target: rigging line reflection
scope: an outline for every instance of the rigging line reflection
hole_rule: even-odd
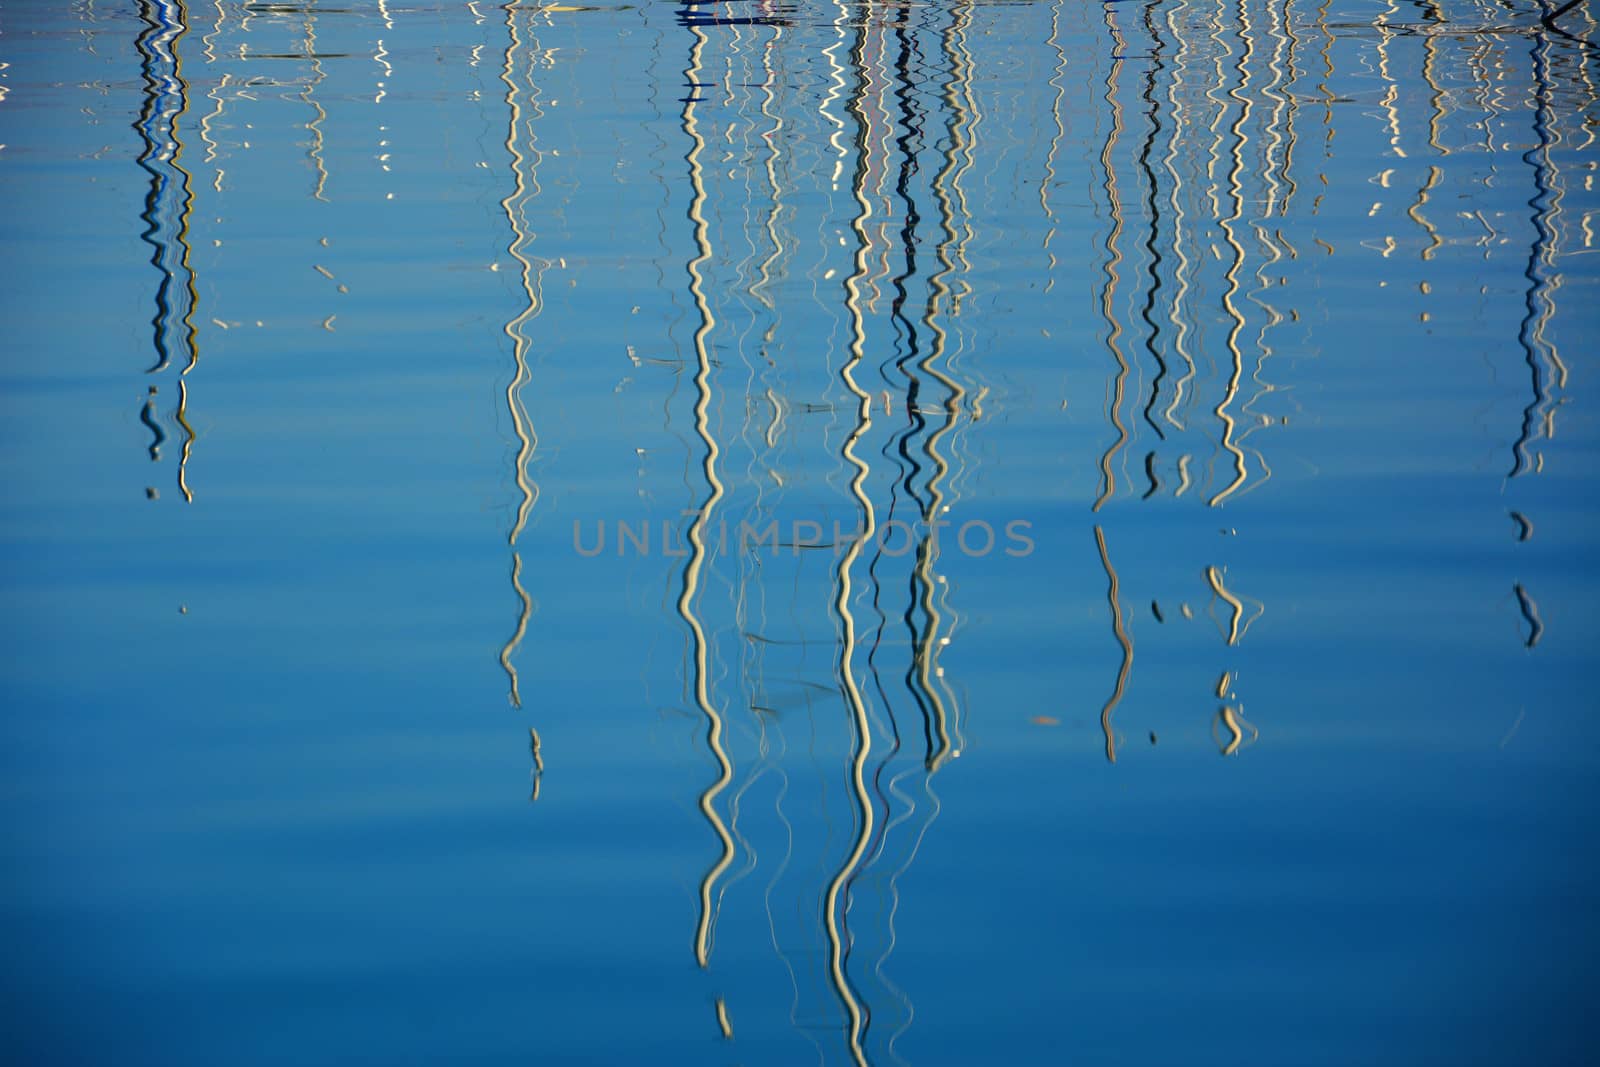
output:
[[[1113,53],[1104,96],[1112,110],[1112,125],[1102,149],[1100,160],[1112,223],[1104,242],[1107,258],[1102,268],[1106,280],[1101,290],[1101,313],[1107,325],[1105,343],[1112,353],[1118,368],[1109,402],[1109,417],[1117,431],[1117,439],[1104,452],[1100,460],[1101,490],[1091,509],[1096,512],[1115,494],[1116,482],[1113,466],[1118,452],[1129,441],[1129,432],[1122,420],[1121,412],[1130,365],[1119,343],[1122,333],[1121,321],[1116,311],[1116,290],[1120,280],[1119,266],[1124,258],[1118,244],[1124,228],[1123,208],[1117,182],[1114,157],[1124,126],[1119,81],[1126,44],[1115,20],[1112,5],[1106,4],[1104,18],[1113,38]]]
[[[713,256],[705,210],[707,201],[701,157],[707,144],[696,114],[704,86],[700,80],[707,37],[699,22],[686,22],[694,38],[684,76],[687,91],[681,113],[681,127],[692,144],[684,158],[688,165],[692,198],[687,214],[693,228],[696,255],[687,265],[689,289],[699,320],[692,339],[696,362],[694,411],[696,432],[704,448],[701,469],[708,493],[696,512],[688,534],[690,552],[684,567],[682,589],[675,608],[691,632],[694,699],[707,723],[706,744],[718,767],[718,777],[700,795],[698,807],[720,843],[721,853],[702,877],[699,889],[699,912],[694,941],[695,958],[702,968],[709,966],[714,921],[712,900],[717,880],[735,859],[735,843],[715,805],[717,797],[733,779],[733,766],[723,744],[724,722],[709,693],[709,641],[695,609],[701,573],[708,555],[704,532],[725,490],[716,470],[720,449],[710,429],[709,411],[713,394],[709,337],[717,323],[706,295],[703,271]]]
[[[1102,708],[1100,720],[1108,763],[1116,763],[1116,742],[1112,719],[1113,713],[1123,697],[1130,674],[1134,655],[1134,644],[1125,627],[1120,601],[1120,583],[1118,575],[1111,562],[1102,528],[1096,524],[1094,531],[1099,557],[1108,580],[1107,599],[1112,611],[1113,633],[1123,653],[1112,693]]]

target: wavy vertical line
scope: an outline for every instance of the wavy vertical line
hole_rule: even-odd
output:
[[[1430,92],[1429,98],[1428,143],[1431,149],[1440,156],[1447,156],[1452,153],[1441,141],[1441,129],[1447,113],[1445,92],[1438,82],[1436,74],[1438,39],[1434,34],[1423,34],[1423,50],[1422,77]],[[1444,24],[1445,20],[1436,3],[1427,2],[1424,9],[1430,20],[1438,24]]]
[[[958,161],[947,183],[960,224],[949,254],[959,270],[952,273],[949,288],[949,317],[953,326],[958,326],[963,305],[977,291],[970,280],[972,266],[968,252],[977,235],[966,193],[966,178],[976,160],[983,117],[974,89],[978,66],[966,42],[974,11],[971,0],[962,0],[954,5],[943,43],[950,58],[953,81],[946,100],[956,119],[951,129],[952,149]],[[970,400],[968,415],[951,435],[950,446],[953,471],[950,480],[951,501],[959,500],[965,481],[978,465],[967,461],[965,452],[980,416],[979,407],[989,388],[985,383],[980,364],[964,370],[961,357],[966,347],[968,332],[957,331],[957,343],[948,349],[944,362],[950,375],[965,379]],[[952,726],[957,748],[964,748],[959,716]],[[957,615],[949,611],[952,634],[957,624]]]
[[[1283,50],[1288,41],[1280,23],[1278,10],[1269,3],[1264,7],[1269,19],[1264,33],[1272,42],[1272,48],[1267,54],[1266,64],[1268,76],[1259,93],[1268,102],[1262,134],[1262,162],[1260,176],[1264,184],[1265,204],[1260,213],[1261,219],[1269,219],[1277,213],[1281,187],[1279,154],[1285,141],[1282,129],[1287,103],[1287,93],[1279,91],[1284,81]]]
[[[723,743],[724,722],[709,693],[709,642],[695,609],[700,576],[708,555],[704,532],[725,490],[716,469],[721,450],[710,430],[709,410],[713,395],[708,339],[717,324],[706,295],[703,270],[713,256],[705,210],[707,200],[701,158],[707,143],[696,117],[706,35],[697,24],[688,25],[694,39],[684,76],[687,88],[681,113],[681,128],[692,144],[686,155],[692,196],[687,215],[692,225],[696,254],[686,266],[690,293],[699,318],[692,343],[696,359],[694,420],[696,433],[704,449],[700,470],[708,489],[688,532],[690,548],[676,610],[691,631],[694,699],[706,721],[706,745],[718,768],[717,778],[701,794],[697,806],[720,843],[721,853],[702,878],[699,889],[700,905],[694,940],[695,958],[702,968],[709,966],[714,918],[711,899],[717,881],[735,859],[735,844],[716,806],[716,799],[733,779],[734,769]]]
[[[141,218],[147,226],[139,236],[151,249],[150,262],[160,274],[155,300],[155,313],[151,322],[156,361],[149,369],[150,374],[163,370],[171,363],[173,322],[177,322],[177,342],[188,347],[188,369],[195,361],[193,314],[195,289],[189,265],[188,228],[192,196],[189,173],[182,167],[181,117],[188,108],[188,85],[182,74],[179,44],[187,31],[185,8],[181,0],[142,0],[139,14],[146,27],[135,40],[145,87],[140,114],[133,124],[144,145],[136,162],[150,177]],[[173,299],[188,300],[174,307]]]
[[[513,4],[506,7],[507,42],[501,74],[508,116],[505,147],[511,163],[513,188],[500,203],[513,236],[507,250],[520,266],[518,281],[524,298],[523,306],[502,328],[511,342],[514,370],[503,396],[518,444],[513,461],[513,476],[521,498],[506,541],[512,550],[511,580],[521,608],[513,631],[500,652],[499,661],[508,678],[508,699],[514,708],[522,705],[514,657],[527,632],[534,604],[520,583],[522,560],[517,544],[540,493],[527,468],[537,446],[537,436],[521,399],[521,390],[530,378],[529,359],[530,340],[524,327],[542,308],[539,292],[540,280],[526,249],[534,238],[525,221],[530,184],[538,188],[529,161],[538,157],[532,150],[531,122],[526,126],[531,156],[525,156],[518,143],[524,131],[524,95],[535,117],[539,115],[536,86],[525,92],[514,78],[525,47],[517,25],[518,8]]]
[[[1547,417],[1553,419],[1554,392],[1566,384],[1566,369],[1555,348],[1543,336],[1544,326],[1553,313],[1551,268],[1557,236],[1555,220],[1561,208],[1553,179],[1554,166],[1551,153],[1553,139],[1548,37],[1539,33],[1534,39],[1531,55],[1535,105],[1533,127],[1536,142],[1521,157],[1531,170],[1535,194],[1527,201],[1535,233],[1523,273],[1528,283],[1524,298],[1525,313],[1518,327],[1518,339],[1529,373],[1532,398],[1524,409],[1520,432],[1513,446],[1513,463],[1507,478],[1514,478],[1540,467],[1531,448],[1534,442],[1546,436]]]
[[[823,898],[824,925],[828,943],[829,977],[846,1015],[845,1039],[852,1059],[860,1067],[868,1063],[862,1044],[864,1012],[848,977],[841,897],[872,836],[874,812],[863,775],[872,749],[872,732],[864,701],[855,678],[854,653],[857,642],[856,626],[851,606],[853,595],[853,569],[863,543],[870,543],[876,535],[876,512],[864,487],[871,470],[854,449],[871,425],[871,397],[854,378],[864,357],[865,333],[862,290],[867,274],[871,243],[866,227],[873,214],[866,187],[869,170],[867,124],[863,102],[869,83],[859,36],[851,55],[858,72],[856,96],[848,108],[857,118],[859,148],[853,184],[857,210],[851,225],[857,239],[851,273],[843,282],[850,327],[847,357],[839,372],[841,382],[857,402],[857,423],[840,445],[841,456],[853,471],[849,486],[861,519],[861,536],[852,540],[836,567],[834,611],[838,621],[840,639],[836,673],[850,713],[853,738],[850,777],[856,808],[857,832],[850,852],[829,882]]]
[[[1144,347],[1158,367],[1142,417],[1162,440],[1166,436],[1152,415],[1169,368],[1158,346],[1161,330],[1154,313],[1162,285],[1161,266],[1163,259],[1159,246],[1161,217],[1159,184],[1155,169],[1151,164],[1151,155],[1163,128],[1155,91],[1157,82],[1164,71],[1165,42],[1157,28],[1153,16],[1157,0],[1153,0],[1144,7],[1144,26],[1153,43],[1142,96],[1146,106],[1147,132],[1141,144],[1138,161],[1146,189],[1145,212],[1148,217],[1148,231],[1144,244],[1149,282],[1140,315],[1145,325]]]
[[[926,487],[928,496],[922,521],[929,529],[947,511],[945,484],[950,475],[951,462],[941,451],[942,442],[958,428],[967,391],[945,364],[949,333],[940,314],[953,295],[950,280],[956,269],[955,249],[960,236],[955,223],[954,197],[949,186],[957,172],[961,113],[957,104],[958,86],[965,72],[954,52],[952,43],[964,9],[956,11],[940,36],[941,48],[948,60],[949,76],[940,98],[948,112],[942,164],[931,183],[939,221],[940,238],[934,250],[938,268],[929,278],[927,299],[922,318],[931,340],[918,366],[946,391],[942,422],[927,435],[922,450],[934,468]],[[937,744],[926,755],[926,769],[932,773],[960,751],[952,727],[953,718],[942,693],[945,687],[934,683],[943,673],[937,661],[948,635],[943,632],[943,608],[935,589],[949,586],[935,570],[938,554],[937,542],[926,535],[919,546],[916,573],[921,588],[918,595],[925,621],[914,659],[918,682],[931,712]]]
[[[1398,13],[1397,0],[1388,0],[1388,10],[1379,16],[1374,25],[1379,32],[1377,48],[1379,59],[1378,69],[1380,78],[1387,84],[1385,95],[1380,104],[1387,117],[1390,149],[1398,158],[1408,158],[1402,143],[1402,134],[1396,102],[1399,94],[1399,84],[1390,71],[1389,47],[1394,36],[1388,20]]]
[[[1179,143],[1185,141],[1188,108],[1181,102],[1190,60],[1191,47],[1186,37],[1180,34],[1175,24],[1178,10],[1188,11],[1190,0],[1182,0],[1177,7],[1169,7],[1167,13],[1168,31],[1179,44],[1174,72],[1168,86],[1167,103],[1173,122],[1163,166],[1170,178],[1169,204],[1173,217],[1172,247],[1178,263],[1173,275],[1175,289],[1170,305],[1169,320],[1175,329],[1173,349],[1184,362],[1186,372],[1175,382],[1172,400],[1162,415],[1168,424],[1182,431],[1185,427],[1174,415],[1197,373],[1196,365],[1187,343],[1191,328],[1185,312],[1190,288],[1190,260],[1187,248],[1181,180],[1176,165]]]
[[[328,174],[323,157],[324,141],[322,123],[326,121],[327,114],[320,102],[315,99],[313,91],[323,83],[325,74],[316,43],[315,22],[316,0],[308,0],[305,9],[305,49],[311,61],[314,78],[305,85],[301,95],[301,100],[313,109],[315,117],[306,125],[312,136],[307,155],[316,175],[316,182],[313,192],[313,198],[326,203],[325,190]]]
[[[1049,193],[1057,181],[1055,162],[1060,146],[1066,135],[1066,127],[1062,118],[1062,103],[1065,93],[1065,83],[1061,80],[1067,65],[1066,52],[1060,42],[1060,12],[1062,0],[1054,0],[1051,7],[1050,34],[1047,43],[1055,54],[1055,63],[1049,83],[1054,90],[1051,108],[1051,117],[1055,130],[1045,157],[1045,170],[1039,186],[1040,207],[1046,219],[1048,228],[1041,244],[1046,256],[1047,281],[1043,291],[1046,296],[1052,291],[1055,283],[1054,274],[1057,262],[1051,246],[1058,229],[1055,214],[1049,202]]]
[[[1118,93],[1122,58],[1126,45],[1113,16],[1113,8],[1108,4],[1103,15],[1113,40],[1113,54],[1104,97],[1112,110],[1112,126],[1102,148],[1100,160],[1112,223],[1104,242],[1107,260],[1102,267],[1106,282],[1101,289],[1101,313],[1107,325],[1105,343],[1112,353],[1118,367],[1109,404],[1109,419],[1117,430],[1117,440],[1107,448],[1100,460],[1101,492],[1091,508],[1096,513],[1115,494],[1116,482],[1113,466],[1116,455],[1129,439],[1129,433],[1122,420],[1121,410],[1129,371],[1129,363],[1119,344],[1123,329],[1115,308],[1116,289],[1121,280],[1118,269],[1123,257],[1118,243],[1124,228],[1123,211],[1114,162],[1114,155],[1124,128],[1122,107]]]
[[[1295,29],[1292,8],[1292,0],[1283,0],[1281,28],[1286,43],[1285,52],[1285,66],[1287,71],[1286,110],[1284,117],[1285,136],[1280,177],[1286,188],[1279,212],[1280,216],[1286,216],[1298,187],[1293,171],[1294,151],[1297,143],[1296,126],[1300,101],[1294,90],[1300,79],[1297,56],[1301,41]]]
[[[182,122],[189,109],[190,87],[184,72],[180,45],[188,30],[188,11],[182,0],[140,4],[140,16],[146,26],[135,41],[146,91],[135,127],[143,146],[137,162],[150,178],[141,218],[147,225],[140,238],[153,249],[150,261],[160,274],[151,324],[155,361],[146,373],[158,373],[170,365],[174,349],[184,354],[184,366],[180,372],[178,421],[185,433],[177,471],[177,482],[185,503],[193,503],[194,495],[188,483],[187,469],[196,437],[187,419],[187,391],[182,380],[198,364],[199,348],[194,318],[199,302],[196,273],[191,261],[190,225],[194,201],[191,173],[182,165],[185,148]],[[159,459],[159,445],[166,435],[156,427],[156,441],[150,447],[151,459]],[[148,424],[153,401],[148,401],[142,420]]]
[[[1231,373],[1223,396],[1212,412],[1224,426],[1219,443],[1234,459],[1234,480],[1207,501],[1209,507],[1218,507],[1239,489],[1247,480],[1247,467],[1244,453],[1233,439],[1236,421],[1228,409],[1237,395],[1243,371],[1243,357],[1238,343],[1246,322],[1235,301],[1240,290],[1239,273],[1247,257],[1233,227],[1243,218],[1244,202],[1242,188],[1243,152],[1249,138],[1244,129],[1251,115],[1251,102],[1246,94],[1251,78],[1249,65],[1255,49],[1245,0],[1239,0],[1237,7],[1241,31],[1241,47],[1235,67],[1239,82],[1227,92],[1241,107],[1229,131],[1233,141],[1230,151],[1231,161],[1227,182],[1232,209],[1221,221],[1226,241],[1233,251],[1233,257],[1225,276],[1228,287],[1223,295],[1223,305],[1232,323],[1225,342],[1231,358]]]

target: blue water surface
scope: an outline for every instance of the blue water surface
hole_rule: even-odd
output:
[[[1597,662],[1600,259],[1600,12],[1548,2],[1079,2],[560,4],[29,0],[0,3],[0,211],[5,250],[0,593],[5,597],[0,853],[6,1060],[26,1064],[1585,1064],[1595,1057]]]

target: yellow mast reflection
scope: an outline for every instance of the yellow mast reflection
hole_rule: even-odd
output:
[[[701,968],[709,965],[713,922],[712,896],[716,882],[734,860],[735,844],[716,806],[716,799],[733,779],[733,767],[723,744],[724,719],[711,700],[709,689],[708,639],[694,608],[701,571],[707,557],[705,531],[724,490],[716,469],[720,448],[711,432],[708,414],[712,398],[711,367],[708,338],[717,323],[705,293],[703,270],[712,257],[701,156],[707,144],[696,116],[706,35],[698,25],[689,25],[694,39],[685,76],[687,93],[682,112],[682,127],[692,146],[686,158],[689,167],[692,198],[688,216],[693,224],[697,256],[688,263],[690,290],[700,320],[692,339],[696,360],[695,430],[705,448],[701,469],[710,491],[689,528],[690,553],[685,567],[682,590],[675,608],[693,633],[693,696],[707,723],[706,742],[718,767],[718,777],[699,797],[699,809],[719,840],[722,853],[702,878],[699,889],[700,907],[694,942],[695,956]]]
[[[872,542],[876,535],[876,511],[864,487],[871,468],[854,450],[871,425],[872,397],[856,382],[855,371],[863,359],[865,332],[862,289],[868,275],[872,243],[866,226],[873,213],[866,182],[872,166],[869,127],[863,104],[869,85],[863,54],[864,28],[850,56],[857,71],[857,88],[847,108],[858,120],[858,155],[853,184],[857,212],[851,223],[857,241],[851,273],[844,283],[850,330],[847,358],[840,371],[841,380],[857,402],[856,425],[841,444],[841,454],[854,472],[849,485],[861,518],[861,535],[851,540],[835,571],[836,594],[834,604],[840,627],[837,675],[850,712],[853,737],[850,779],[855,801],[857,832],[850,852],[829,883],[823,900],[830,977],[836,993],[847,1014],[846,1039],[853,1060],[862,1067],[867,1063],[861,1040],[865,1015],[846,974],[841,894],[865,853],[874,826],[874,811],[865,782],[865,770],[872,747],[872,733],[866,707],[855,676],[854,654],[858,638],[851,603],[853,596],[853,569],[863,544]]]
[[[521,497],[507,540],[512,550],[511,581],[520,605],[516,626],[498,656],[508,680],[508,699],[515,708],[522,705],[514,655],[526,635],[534,604],[521,583],[522,559],[517,544],[538,497],[538,487],[530,475],[529,467],[538,439],[520,394],[530,377],[529,358],[531,343],[526,326],[542,310],[541,285],[544,261],[536,265],[528,250],[535,237],[528,227],[527,204],[538,191],[537,166],[540,157],[533,140],[533,121],[541,116],[538,87],[528,72],[525,91],[519,83],[518,65],[525,48],[518,28],[518,8],[513,4],[506,7],[507,46],[501,74],[509,117],[505,146],[511,161],[513,190],[500,202],[513,236],[507,250],[520,266],[518,281],[524,298],[522,309],[505,324],[503,331],[512,343],[514,371],[505,391],[505,403],[518,444],[512,472]],[[521,139],[526,132],[526,156]]]

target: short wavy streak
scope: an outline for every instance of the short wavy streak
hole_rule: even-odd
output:
[[[1407,210],[1407,217],[1422,230],[1430,242],[1421,250],[1420,257],[1424,262],[1432,260],[1438,250],[1444,243],[1439,236],[1436,226],[1423,214],[1422,209],[1428,205],[1430,195],[1442,179],[1443,173],[1442,169],[1435,165],[1430,165],[1425,180],[1419,188],[1415,201]]]
[[[692,341],[696,361],[694,418],[696,431],[704,450],[700,468],[708,490],[687,533],[690,547],[676,609],[692,634],[693,697],[707,723],[706,744],[718,768],[718,777],[700,794],[699,809],[719,841],[721,852],[701,879],[699,916],[694,937],[694,952],[700,967],[709,967],[714,916],[711,902],[717,881],[735,859],[735,844],[716,806],[717,798],[733,779],[734,769],[723,743],[724,722],[709,693],[709,641],[695,609],[700,579],[708,554],[705,532],[724,491],[716,466],[721,450],[711,431],[709,413],[713,397],[709,338],[717,323],[706,295],[704,270],[713,257],[706,214],[706,196],[702,158],[707,143],[698,121],[703,56],[708,37],[697,23],[688,25],[693,39],[685,75],[686,90],[680,124],[691,145],[686,155],[692,198],[687,214],[693,228],[696,255],[686,266],[691,297],[699,319]]]
[[[173,417],[184,433],[177,473],[177,480],[180,491],[186,503],[193,503],[194,495],[187,482],[187,469],[196,435],[194,430],[187,417],[187,383],[180,377],[178,384],[178,405]]]
[[[1102,268],[1106,280],[1101,290],[1101,314],[1107,325],[1106,343],[1119,367],[1112,386],[1108,415],[1119,436],[1101,456],[1101,492],[1091,508],[1096,512],[1116,493],[1114,466],[1116,456],[1129,439],[1129,433],[1122,420],[1122,409],[1130,367],[1119,343],[1123,330],[1116,308],[1116,290],[1121,281],[1119,268],[1123,259],[1119,243],[1124,227],[1123,207],[1115,169],[1114,156],[1124,129],[1123,111],[1120,99],[1120,74],[1126,43],[1115,21],[1112,5],[1105,7],[1105,21],[1113,40],[1113,55],[1104,98],[1111,108],[1112,125],[1102,149],[1100,161],[1112,223],[1105,240],[1106,260]]]
[[[1254,622],[1264,614],[1266,608],[1258,601],[1248,597],[1255,608],[1254,614],[1247,613],[1244,599],[1228,589],[1223,580],[1223,571],[1215,566],[1207,566],[1204,575],[1213,595],[1213,604],[1218,598],[1230,608],[1230,615],[1225,632],[1226,644],[1231,647],[1237,645]]]
[[[1532,649],[1537,645],[1544,633],[1544,626],[1536,603],[1521,583],[1516,583],[1513,590],[1518,602],[1520,612],[1528,626],[1528,635],[1525,641],[1525,648]]]
[[[1111,763],[1116,763],[1116,743],[1112,717],[1114,712],[1124,695],[1134,658],[1134,644],[1125,626],[1120,600],[1120,582],[1117,572],[1111,562],[1102,528],[1097,525],[1093,529],[1101,563],[1108,580],[1107,599],[1112,612],[1113,633],[1121,649],[1122,656],[1112,693],[1102,708],[1100,720],[1104,738],[1106,759]]]
[[[1254,726],[1242,718],[1237,708],[1232,705],[1222,705],[1213,720],[1213,736],[1219,746],[1220,754],[1226,757],[1234,756],[1243,745],[1247,745],[1257,739],[1259,733]],[[1226,740],[1223,739],[1218,727],[1227,733]]]

